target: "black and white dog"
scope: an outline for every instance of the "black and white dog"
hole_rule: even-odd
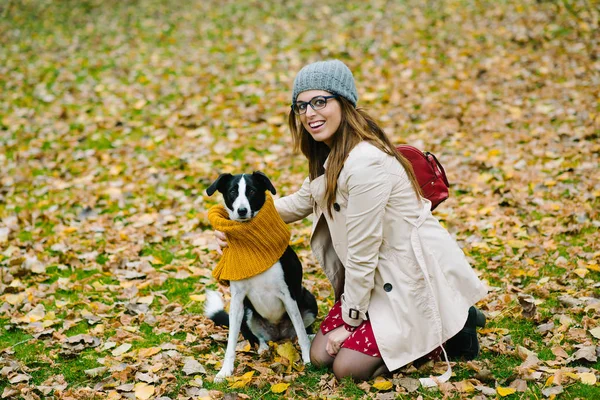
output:
[[[304,363],[310,363],[310,341],[306,330],[315,320],[318,308],[314,295],[302,286],[302,266],[295,252],[288,246],[281,258],[270,268],[264,272],[251,278],[230,282],[230,315],[225,312],[222,298],[217,292],[207,291],[204,313],[217,324],[229,327],[228,343],[222,368],[216,376],[214,381],[221,381],[225,378],[232,375],[234,368],[235,351],[240,330],[245,338],[254,344],[259,343],[259,354],[269,349],[267,342],[297,336]],[[274,195],[275,189],[267,176],[259,171],[252,174],[221,174],[205,192],[211,197],[216,190],[223,194],[224,202],[231,220],[240,221],[249,221],[259,212],[265,201],[267,189]]]

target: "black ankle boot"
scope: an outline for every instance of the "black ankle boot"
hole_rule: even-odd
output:
[[[473,306],[469,308],[468,318],[462,330],[457,334],[446,342],[445,348],[448,355],[449,359],[454,359],[471,360],[477,357],[480,351],[476,328],[485,326],[486,318],[484,314],[480,310]]]

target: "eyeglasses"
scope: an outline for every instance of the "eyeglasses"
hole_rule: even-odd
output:
[[[329,96],[316,96],[312,98],[309,102],[295,102],[291,107],[293,111],[296,115],[300,115],[305,114],[309,105],[316,111],[325,108],[327,105],[327,100],[333,98],[337,98],[339,95],[333,95]]]

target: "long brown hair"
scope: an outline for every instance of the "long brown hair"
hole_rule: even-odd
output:
[[[326,185],[325,196],[328,212],[331,216],[331,209],[335,201],[338,177],[351,150],[362,141],[367,141],[385,153],[396,158],[404,168],[418,197],[422,197],[422,193],[411,164],[402,154],[398,152],[385,133],[369,115],[362,108],[356,108],[346,99],[340,96],[337,100],[340,104],[342,115],[340,125],[333,136],[330,148],[322,142],[315,141],[301,123],[299,116],[290,111],[288,118],[288,125],[293,137],[295,151],[299,150],[307,157],[309,164],[309,179],[313,180],[321,175],[325,174]],[[327,170],[323,166],[325,161],[329,156]]]

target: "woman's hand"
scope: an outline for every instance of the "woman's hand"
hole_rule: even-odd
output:
[[[227,242],[227,238],[225,233],[217,230],[215,230],[214,233],[217,244],[218,245],[217,252],[222,255],[222,249],[228,246]]]
[[[334,357],[339,351],[342,345],[346,339],[350,336],[352,332],[348,332],[343,325],[331,331],[327,336],[328,340],[326,346],[326,351],[330,356]]]

